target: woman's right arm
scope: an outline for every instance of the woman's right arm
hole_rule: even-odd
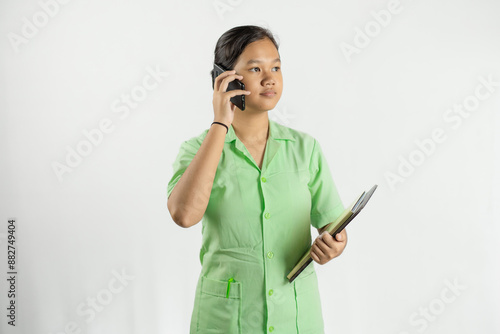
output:
[[[193,159],[173,189],[167,201],[167,207],[175,223],[182,227],[190,227],[198,223],[202,218],[207,207],[215,175],[222,151],[226,132],[226,128],[221,125],[213,124],[210,128],[205,138]]]
[[[227,129],[223,126],[218,124],[213,124],[209,130],[199,149],[172,191],[167,201],[167,207],[175,223],[182,227],[190,227],[198,223],[202,218],[207,208],[216,172],[223,148]],[[214,108],[214,120],[225,124],[229,127],[233,122],[235,105],[230,102],[230,98],[234,96],[244,94],[248,95],[251,92],[240,90],[234,90],[225,92],[230,81],[243,78],[232,71],[226,71],[218,76],[215,80],[213,104]]]

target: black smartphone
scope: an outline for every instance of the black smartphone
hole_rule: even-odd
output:
[[[229,100],[241,110],[245,110],[245,95],[243,94],[241,95],[236,95]],[[245,90],[245,85],[240,81],[236,79],[228,83],[228,87],[226,91],[235,90]],[[215,78],[221,74],[222,73],[228,71],[219,65],[214,63],[214,66],[212,78],[212,85],[214,89]]]

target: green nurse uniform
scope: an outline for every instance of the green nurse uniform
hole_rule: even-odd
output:
[[[229,127],[215,177],[208,205],[202,220],[202,243],[199,256],[202,267],[197,286],[190,327],[190,334],[257,334],[261,333],[286,334],[324,334],[323,317],[316,273],[313,262],[290,284],[286,276],[311,245],[311,225],[320,228],[335,220],[344,209],[326,160],[317,140],[309,135],[269,120],[269,133],[261,170],[247,149],[235,134],[233,127]],[[167,187],[168,196],[192,160],[208,132],[208,128],[198,136],[183,142],[173,166],[174,173]]]

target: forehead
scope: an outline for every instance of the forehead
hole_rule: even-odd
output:
[[[251,43],[247,45],[238,59],[238,63],[245,63],[251,60],[260,60],[265,62],[269,62],[273,61],[277,58],[279,58],[279,53],[272,41],[267,38],[256,41]]]

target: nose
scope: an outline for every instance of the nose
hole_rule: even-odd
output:
[[[275,84],[275,79],[274,79],[272,74],[268,74],[262,81],[262,84],[265,86],[270,86]]]

